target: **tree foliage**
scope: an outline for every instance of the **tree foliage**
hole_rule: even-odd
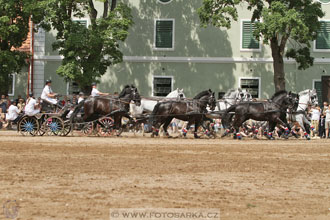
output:
[[[246,0],[242,1],[238,0],[203,0],[203,5],[198,11],[202,26],[212,25],[218,27],[223,27],[230,28],[232,20],[236,21],[238,17],[237,6],[241,4],[247,6],[247,9],[253,11],[251,21],[260,21],[255,24],[256,28],[254,32],[255,37],[263,40],[264,44],[270,45],[274,62],[274,81],[276,90],[285,89],[285,78],[283,60],[284,56],[295,59],[298,64],[298,69],[305,69],[313,65],[314,60],[310,53],[311,43],[317,36],[317,31],[320,26],[319,18],[324,16],[320,3],[312,0]],[[286,46],[288,48],[285,53]]]
[[[95,7],[96,2],[92,0],[49,0],[47,11],[47,18],[44,22],[50,24],[57,31],[56,40],[52,45],[54,50],[58,50],[60,55],[64,57],[61,65],[57,70],[57,74],[64,77],[68,80],[72,80],[78,83],[81,88],[85,90],[90,86],[91,82],[95,81],[106,72],[107,68],[112,65],[121,62],[123,56],[119,46],[119,42],[124,41],[128,35],[128,29],[133,23],[130,9],[124,3],[119,3],[115,0],[99,0],[98,4],[102,3],[101,10]],[[87,26],[72,18],[85,19],[89,21],[89,25]]]
[[[39,23],[42,19],[44,15],[43,10],[45,3],[44,1],[32,0],[0,0],[0,93],[4,94],[8,93],[9,85],[9,75],[13,73],[19,73],[23,66],[27,64],[26,60],[29,56],[29,53],[22,51],[18,50],[22,45],[27,38],[29,31],[29,23],[30,17],[35,23]]]

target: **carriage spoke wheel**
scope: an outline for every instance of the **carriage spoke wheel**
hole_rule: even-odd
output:
[[[21,134],[25,136],[26,135],[30,135],[35,136],[37,133],[39,129],[39,125],[38,120],[34,117],[24,116],[20,121],[18,125],[18,129]]]
[[[91,135],[93,132],[94,123],[92,122],[87,122],[89,123],[85,123],[82,128],[81,127],[80,134],[81,134],[85,136]]]
[[[47,118],[44,123],[45,128],[48,135],[60,135],[62,134],[64,129],[64,125],[63,121],[60,117],[54,116],[50,116],[52,117]]]
[[[41,136],[43,136],[46,132],[45,126],[42,124],[42,119],[40,119],[42,118],[38,119],[39,128],[36,134],[36,135]]]
[[[71,131],[72,129],[72,125],[69,123],[64,123],[64,125],[63,130],[61,135],[63,136],[67,136]]]
[[[98,134],[101,136],[112,136],[116,134],[116,131],[114,127],[115,127],[113,119],[111,117],[107,117],[99,120],[99,122],[97,126]]]

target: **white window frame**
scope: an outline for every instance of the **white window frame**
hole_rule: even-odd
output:
[[[317,0],[318,2],[325,5],[330,4],[330,2],[326,3],[320,2],[322,1]]]
[[[259,48],[257,49],[253,49],[243,48],[243,22],[246,21],[250,21],[251,23],[251,19],[241,19],[240,24],[240,51],[245,52],[261,52],[262,50],[262,39],[260,36],[259,43]],[[260,22],[262,22],[261,20]]]
[[[175,49],[175,19],[171,18],[165,19],[156,18],[154,21],[154,37],[153,50],[158,51],[174,51]],[[156,45],[156,25],[157,21],[172,21],[173,23],[173,28],[172,32],[173,30],[172,39],[172,48],[157,48]]]
[[[158,97],[160,96],[155,96],[154,93],[154,79],[157,78],[171,78],[171,92],[173,91],[174,85],[174,76],[170,76],[158,75],[153,75],[152,80],[152,97]]]
[[[242,89],[241,86],[241,80],[244,79],[258,79],[258,97],[257,97],[259,100],[261,93],[261,77],[239,77],[239,83],[238,87]]]
[[[322,52],[320,53],[325,52],[330,52],[330,49],[316,49],[316,38],[313,42],[313,52]],[[320,22],[324,21],[325,22],[330,22],[330,19],[323,19],[318,21],[320,21]],[[327,4],[329,4],[328,2]]]
[[[168,2],[162,2],[161,0],[157,0],[159,4],[160,3],[165,5],[168,4],[172,2],[172,0],[171,0]]]
[[[12,90],[9,94],[9,90],[8,92],[8,96],[14,96],[15,92],[15,88],[16,74],[11,74],[13,78],[12,83]]]

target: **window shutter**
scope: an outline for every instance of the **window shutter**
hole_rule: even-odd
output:
[[[320,81],[315,81],[314,83],[314,87],[317,93],[318,101],[319,105],[323,102],[322,99],[322,82]]]
[[[73,22],[77,23],[83,26],[87,27],[87,20],[74,20]]]
[[[321,23],[320,28],[317,33],[316,44],[316,49],[330,49],[330,22],[323,21],[319,22]]]
[[[156,21],[156,48],[173,48],[173,21]]]
[[[255,25],[249,21],[243,21],[243,26],[242,43],[242,48],[245,49],[259,49],[259,41],[253,36],[253,32],[255,29]]]

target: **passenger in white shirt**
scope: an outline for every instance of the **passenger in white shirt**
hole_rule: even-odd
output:
[[[85,93],[81,92],[79,93],[78,104],[82,101],[84,100],[84,94]]]
[[[39,113],[40,111],[40,106],[34,98],[32,93],[28,95],[30,96],[29,97],[26,102],[25,110],[25,114],[29,116],[33,116]]]
[[[16,105],[17,104],[15,100],[11,100],[11,104],[7,110],[6,117],[6,122],[7,122],[4,126],[4,128],[11,129],[11,126],[12,122],[15,123],[19,120],[20,117],[19,116],[20,111]]]
[[[43,90],[41,95],[41,99],[46,101],[50,103],[55,105],[58,104],[58,100],[56,98],[57,94],[52,92],[51,85],[51,80],[46,80],[46,84]]]
[[[13,121],[16,119],[17,119],[18,115],[20,112],[20,111],[16,105],[16,101],[14,99],[12,102],[11,100],[11,105],[9,107],[7,111],[6,118],[6,120]]]
[[[100,96],[109,95],[109,93],[103,93],[97,90],[96,87],[96,83],[92,83],[92,88],[91,95],[92,97],[96,97]]]

